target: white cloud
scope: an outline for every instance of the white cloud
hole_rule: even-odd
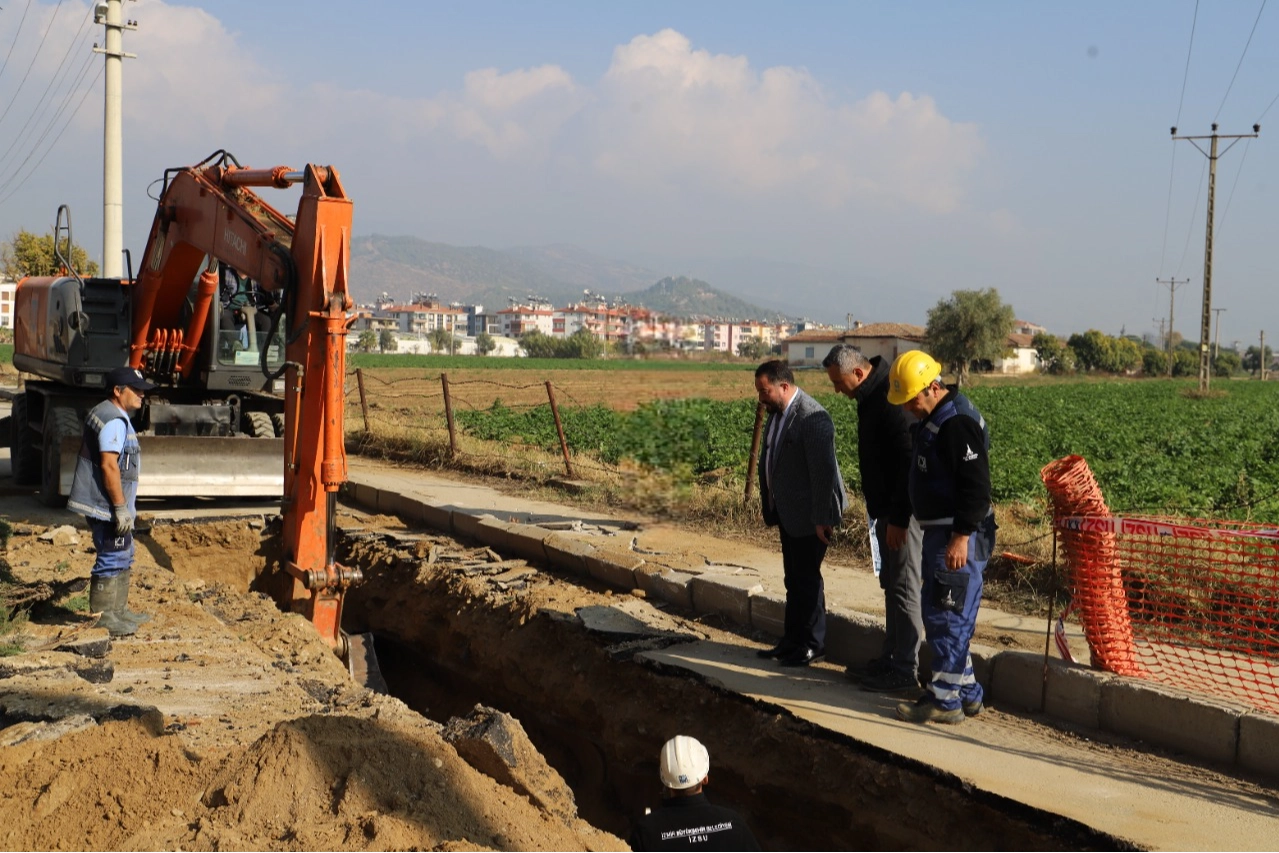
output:
[[[596,135],[595,166],[603,173],[640,184],[655,181],[701,184],[732,195],[799,193],[836,208],[863,196],[874,202],[895,199],[938,212],[954,211],[962,196],[965,178],[983,147],[975,126],[946,119],[931,98],[904,93],[895,98],[878,91],[853,104],[835,104],[817,80],[805,69],[781,66],[755,72],[745,58],[694,50],[686,36],[668,29],[615,48],[612,64],[600,86],[600,106],[593,124]]]

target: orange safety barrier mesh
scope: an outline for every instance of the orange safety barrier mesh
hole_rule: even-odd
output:
[[[1111,515],[1083,458],[1068,457],[1046,466],[1041,474],[1053,498],[1055,523],[1074,594],[1074,606],[1082,621],[1094,664],[1105,670],[1143,677],[1173,686],[1230,698],[1270,712],[1279,712],[1279,528],[1235,522],[1155,517],[1119,517]]]

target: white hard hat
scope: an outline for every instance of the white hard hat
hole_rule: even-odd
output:
[[[680,735],[668,740],[662,748],[660,758],[660,778],[665,787],[675,790],[681,790],[693,787],[701,783],[709,775],[709,755],[705,747],[695,738]]]

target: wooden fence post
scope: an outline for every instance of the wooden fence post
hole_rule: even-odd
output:
[[[757,468],[758,453],[760,444],[765,409],[763,403],[757,403],[751,448],[748,460],[748,470],[744,494],[744,501],[748,504],[752,496]]]
[[[370,433],[370,426],[368,408],[364,380],[361,368],[356,368],[356,374],[360,403],[363,417],[364,427],[366,434]]]
[[[441,380],[442,384],[444,405],[449,436],[450,457],[455,458],[458,454],[455,424],[451,401],[449,380],[448,379],[447,373],[441,373]]]
[[[559,439],[565,465],[567,475],[571,480],[575,476],[570,462],[569,453],[551,381],[548,379],[545,383],[551,408]]]

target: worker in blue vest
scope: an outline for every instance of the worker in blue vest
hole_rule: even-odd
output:
[[[98,623],[116,637],[132,635],[151,616],[129,610],[127,605],[134,552],[133,534],[140,463],[140,446],[129,416],[141,409],[144,393],[155,388],[136,368],[120,367],[107,372],[105,381],[110,397],[94,407],[86,418],[67,508],[85,515],[94,542],[96,557],[91,573],[90,611],[101,614]]]
[[[941,364],[923,351],[913,350],[899,355],[889,372],[888,402],[902,407],[919,420],[911,427],[914,446],[908,484],[912,511],[922,529],[922,612],[926,637],[932,652],[932,677],[927,691],[915,702],[902,702],[896,709],[899,717],[910,722],[959,723],[983,709],[983,689],[975,679],[969,650],[982,594],[982,574],[993,550],[995,535],[988,456],[989,432],[984,418],[964,395],[940,382]]]

